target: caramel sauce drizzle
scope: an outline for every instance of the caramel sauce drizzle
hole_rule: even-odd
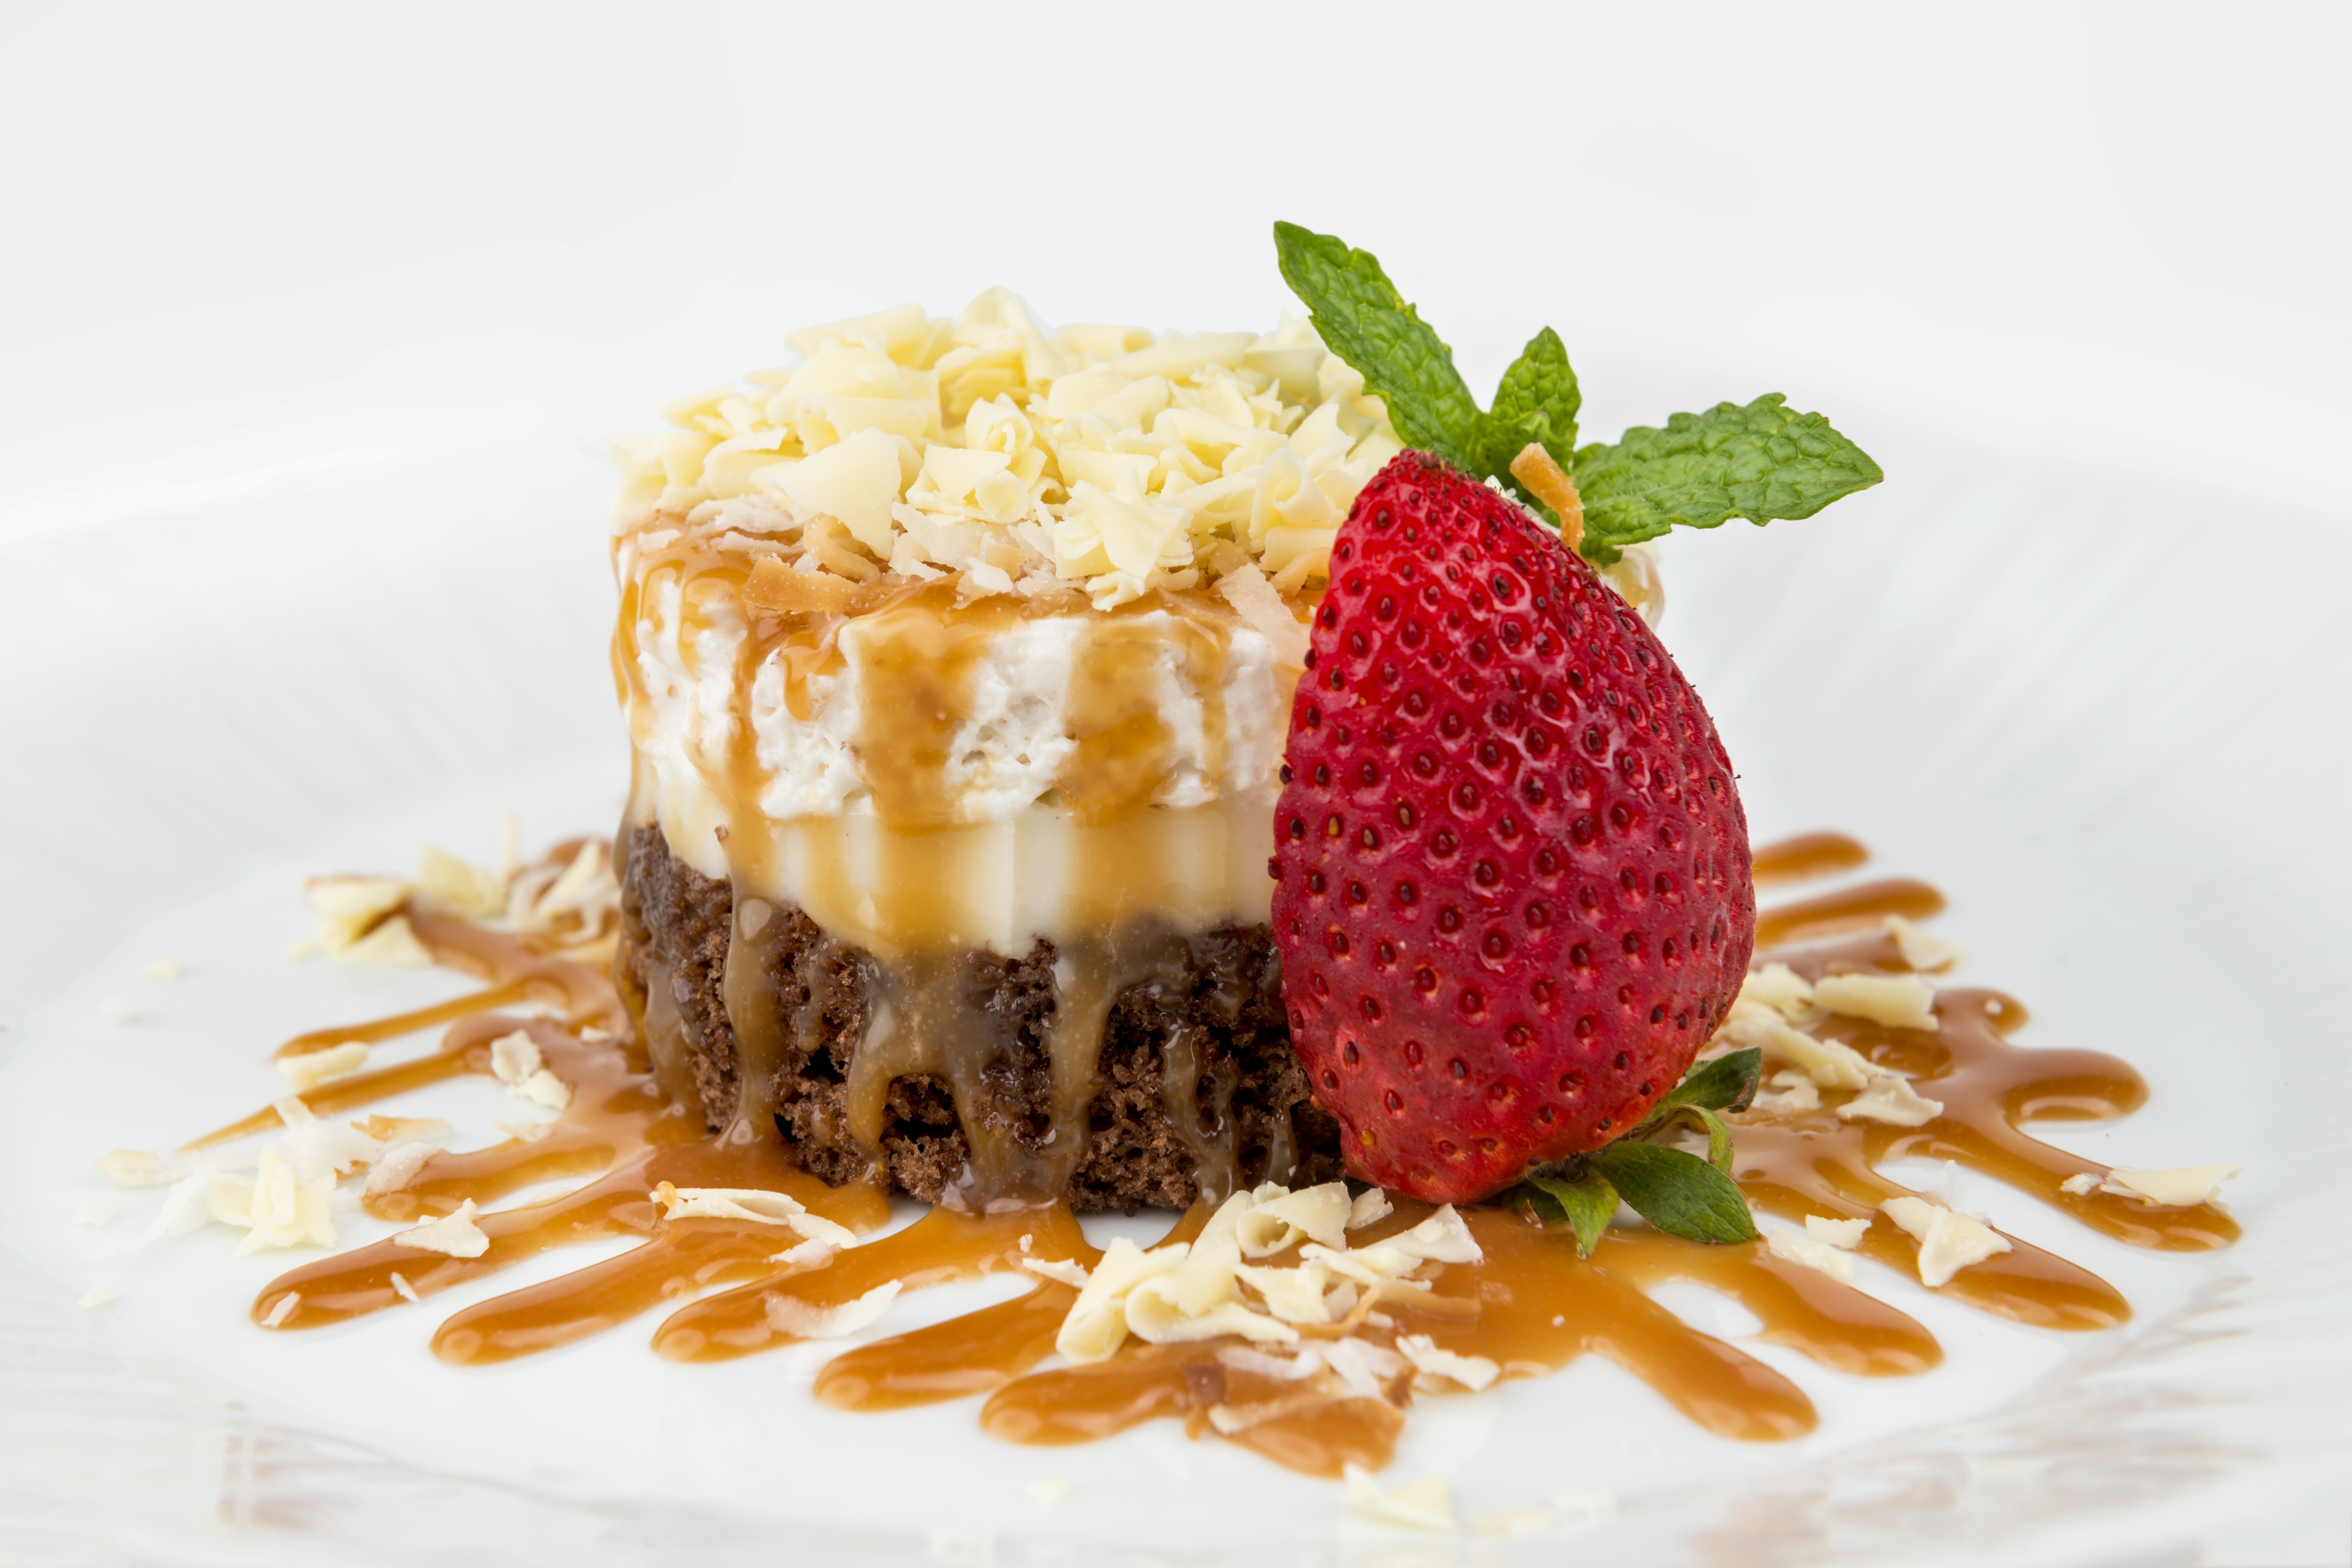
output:
[[[489,1073],[491,1040],[524,1030],[573,1096],[554,1124],[477,1152],[435,1154],[405,1187],[366,1197],[368,1211],[395,1222],[444,1214],[559,1179],[583,1183],[563,1195],[479,1215],[488,1249],[469,1260],[381,1241],[289,1270],[256,1297],[253,1320],[288,1330],[320,1326],[404,1304],[394,1274],[420,1299],[574,1241],[628,1237],[639,1244],[608,1260],[467,1308],[436,1328],[434,1353],[455,1364],[491,1364],[569,1343],[672,1303],[651,1336],[656,1353],[679,1362],[726,1360],[794,1342],[798,1326],[895,1281],[900,1289],[1025,1271],[1023,1260],[1098,1260],[1062,1204],[964,1212],[941,1205],[904,1228],[810,1263],[778,1257],[801,1239],[782,1226],[666,1216],[650,1193],[658,1185],[770,1188],[860,1234],[881,1228],[888,1207],[871,1187],[829,1188],[789,1166],[774,1141],[711,1135],[664,1089],[660,1061],[677,1030],[654,989],[638,1031],[602,964],[609,936],[553,950],[426,910],[409,910],[412,925],[438,959],[484,975],[488,990],[381,1021],[376,1038],[457,1018],[437,1051],[305,1092],[314,1114],[331,1114],[461,1072]],[[1908,1314],[1756,1243],[1712,1248],[1644,1229],[1612,1230],[1586,1260],[1567,1237],[1494,1204],[1464,1212],[1485,1254],[1478,1264],[1424,1266],[1429,1291],[1388,1293],[1355,1333],[1376,1345],[1423,1333],[1443,1348],[1496,1361],[1505,1378],[1538,1375],[1592,1354],[1622,1364],[1706,1430],[1739,1440],[1784,1440],[1812,1429],[1818,1416],[1801,1387],[1731,1343],[1687,1326],[1644,1293],[1665,1281],[1693,1281],[1734,1298],[1763,1322],[1759,1336],[1850,1376],[1913,1376],[1941,1362],[1937,1342]],[[1818,1112],[1734,1114],[1736,1177],[1759,1209],[1795,1219],[1812,1213],[1871,1220],[1861,1255],[1911,1273],[1917,1246],[1876,1210],[1906,1189],[1876,1173],[1875,1164],[1916,1155],[1955,1161],[2020,1188],[2134,1247],[2185,1251],[2229,1245],[2239,1228],[2214,1205],[2171,1207],[2062,1189],[2067,1176],[2106,1171],[2020,1131],[2028,1120],[2112,1118],[2144,1102],[2146,1084],[2124,1061],[2093,1051],[2014,1047],[2025,1008],[1997,990],[1952,987],[1938,992],[1934,1033],[1835,1017],[1815,1030],[1900,1072],[1946,1110],[1917,1129],[1839,1120],[1833,1091]],[[1076,1292],[1041,1277],[1025,1294],[930,1327],[857,1345],[826,1364],[815,1394],[837,1409],[881,1410],[981,1396],[980,1427],[1004,1440],[1045,1445],[1094,1441],[1150,1419],[1174,1418],[1312,1475],[1388,1460],[1414,1395],[1409,1369],[1372,1398],[1342,1387],[1328,1371],[1286,1380],[1223,1341],[1158,1345],[1131,1342],[1107,1362],[1039,1371]],[[1887,913],[1932,914],[1941,897],[1922,883],[1876,882],[1774,907],[1759,921],[1774,937],[1759,953],[1808,975],[1906,971],[1899,947],[1875,925]],[[2011,1237],[2012,1250],[1961,1270],[1939,1293],[1983,1311],[2059,1330],[2096,1330],[2126,1321],[2129,1305],[2097,1277]],[[1864,857],[1853,841],[1818,834],[1759,850],[1758,865],[1781,882],[1853,868]],[[1391,1217],[1349,1238],[1362,1245],[1419,1222],[1428,1207],[1402,1200]],[[519,988],[558,1017],[463,1010],[504,1004]],[[199,1142],[264,1131],[276,1118],[267,1111]],[[1197,1233],[1206,1204],[1177,1218],[1170,1240]],[[321,1030],[304,1041],[361,1038],[354,1030]]]
[[[890,1085],[918,1073],[946,1082],[966,1132],[971,1157],[950,1198],[959,1207],[1044,1200],[1061,1190],[1084,1152],[1104,1019],[1122,991],[1180,973],[1181,932],[1234,919],[1232,876],[1199,874],[1263,859],[1235,852],[1221,822],[1190,838],[1154,803],[1170,786],[1184,749],[1161,705],[1162,664],[1172,660],[1200,708],[1199,766],[1221,792],[1229,747],[1224,694],[1235,612],[1212,594],[1155,592],[1085,621],[1060,710],[1070,750],[1055,769],[1049,798],[1070,831],[1068,887],[1055,927],[1056,1000],[1047,1026],[1051,1105],[1042,1140],[1016,1137],[1012,1119],[990,1113],[989,1075],[1003,1051],[996,1021],[974,1005],[964,981],[966,954],[983,946],[1019,954],[1034,937],[1027,922],[991,934],[956,889],[1017,883],[996,859],[988,827],[958,820],[970,789],[956,752],[978,714],[980,676],[997,639],[1021,622],[1084,610],[1083,596],[963,598],[955,579],[860,590],[840,608],[771,612],[740,559],[691,542],[649,552],[627,575],[613,662],[634,727],[655,707],[640,656],[648,633],[675,640],[675,657],[698,683],[709,630],[735,632],[724,721],[700,715],[695,765],[725,821],[717,826],[739,907],[730,930],[722,991],[737,1049],[737,1099],[727,1137],[750,1144],[772,1137],[776,1064],[817,1025],[777,995],[772,893],[788,884],[804,912],[875,956],[874,1009],[847,1082],[849,1135],[877,1168]],[[815,712],[811,680],[847,671],[846,642],[856,649],[856,732],[848,746],[871,806],[871,819],[777,822],[761,802],[772,777],[759,759],[753,692],[770,664],[780,674],[784,707],[803,722]],[[691,1080],[665,975],[654,975],[642,1010],[652,1071],[675,1100],[691,1103]],[[1227,1193],[1239,1177],[1227,1119],[1185,1105],[1177,1125],[1199,1159],[1202,1189]],[[1178,881],[1196,893],[1181,922],[1168,918]],[[628,821],[653,795],[641,779]],[[1294,1161],[1276,1149],[1275,1174],[1286,1175]],[[649,593],[667,617],[644,619]]]

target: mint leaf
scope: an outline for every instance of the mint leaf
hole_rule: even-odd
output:
[[[1408,445],[1434,453],[1475,477],[1483,474],[1472,450],[1481,415],[1474,398],[1454,365],[1451,350],[1402,298],[1371,254],[1292,224],[1276,222],[1274,231],[1283,278],[1309,309],[1314,326],[1327,346],[1364,377],[1366,389],[1384,399],[1391,424]]]
[[[1510,476],[1509,463],[1530,443],[1540,444],[1565,472],[1572,467],[1581,391],[1560,339],[1549,326],[1529,341],[1501,380],[1491,410],[1479,417],[1476,429],[1476,456],[1485,473],[1498,476],[1557,528],[1559,520],[1550,508],[1525,492]]]
[[[1591,1156],[1593,1168],[1612,1184],[1626,1202],[1659,1230],[1698,1241],[1723,1244],[1756,1239],[1757,1233],[1742,1194],[1727,1176],[1696,1155],[1653,1144],[1624,1140],[1601,1148]]]
[[[1621,1197],[1608,1179],[1589,1171],[1581,1179],[1572,1181],[1555,1176],[1529,1176],[1525,1184],[1548,1197],[1574,1232],[1580,1258],[1589,1256],[1617,1209]]]
[[[1811,516],[1832,502],[1879,482],[1884,474],[1876,464],[1820,415],[1788,410],[1782,394],[1768,393],[1744,407],[1725,402],[1701,414],[1674,413],[1664,429],[1633,427],[1616,444],[1592,444],[1577,451],[1571,471],[1584,504],[1584,554],[1600,561],[1614,560],[1622,546],[1664,535],[1675,526],[1713,528],[1736,516],[1758,524]]]
[[[1760,1083],[1761,1049],[1751,1047],[1735,1051],[1695,1068],[1653,1108],[1651,1115],[1634,1130],[1634,1136],[1647,1131],[1675,1107],[1687,1104],[1713,1111],[1747,1109]]]

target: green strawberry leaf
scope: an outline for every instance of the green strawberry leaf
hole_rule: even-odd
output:
[[[1633,1132],[1638,1136],[1661,1121],[1674,1107],[1691,1104],[1709,1111],[1747,1110],[1759,1086],[1762,1061],[1760,1048],[1750,1047],[1729,1052],[1696,1067],[1654,1107],[1650,1116]]]
[[[1742,1194],[1730,1178],[1706,1161],[1679,1150],[1628,1139],[1605,1146],[1591,1156],[1592,1167],[1615,1187],[1624,1201],[1661,1231],[1702,1242],[1723,1244],[1756,1239],[1758,1234]]]
[[[1737,516],[1757,524],[1809,517],[1843,497],[1876,484],[1885,476],[1877,465],[1821,415],[1789,410],[1781,394],[1768,393],[1744,407],[1726,402],[1700,414],[1674,413],[1664,430],[1634,426],[1615,444],[1592,444],[1576,452],[1571,471],[1584,505],[1584,553],[1592,559],[1613,560],[1623,546],[1664,535],[1675,527],[1714,528]]]
[[[1502,379],[1491,410],[1477,419],[1475,453],[1486,474],[1497,476],[1556,528],[1559,522],[1549,507],[1524,491],[1510,476],[1509,464],[1529,443],[1539,443],[1566,473],[1573,461],[1581,391],[1560,339],[1549,326],[1530,340]]]
[[[1371,254],[1295,225],[1276,222],[1274,232],[1283,278],[1310,310],[1313,324],[1326,345],[1364,377],[1366,389],[1384,399],[1391,424],[1408,445],[1434,453],[1474,476],[1484,476],[1473,449],[1481,416],[1475,400],[1454,366],[1450,350],[1402,298]]]
[[[1732,1174],[1732,1141],[1729,1130],[1714,1111],[1685,1102],[1656,1112],[1629,1136],[1648,1134],[1664,1131],[1678,1123],[1687,1122],[1702,1129],[1708,1137],[1707,1162],[1727,1176]]]
[[[1525,1184],[1540,1195],[1532,1204],[1542,1218],[1563,1219],[1572,1228],[1580,1257],[1589,1257],[1619,1206],[1619,1194],[1606,1178],[1589,1171],[1580,1179],[1571,1180],[1558,1176],[1530,1175]]]

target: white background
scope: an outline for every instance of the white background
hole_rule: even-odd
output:
[[[1937,714],[1982,699],[1952,734],[1986,744],[1959,779],[1990,802],[2044,801],[2021,829],[2097,890],[2228,928],[2213,985],[2293,971],[2252,1001],[2301,1028],[2289,1103],[2342,1105],[2341,1046],[2303,1050],[2341,1011],[2343,828],[2297,771],[2342,776],[2340,683],[2347,642],[2307,563],[2344,561],[2351,99],[2342,81],[2352,10],[2112,7],[14,7],[0,20],[0,589],[39,582],[0,630],[18,719],[0,732],[0,797],[63,792],[114,833],[35,846],[23,810],[0,833],[0,877],[66,886],[78,855],[99,864],[70,901],[20,904],[0,1017],[67,981],[64,956],[251,869],[252,842],[307,840],[404,791],[503,783],[462,772],[488,735],[527,755],[529,716],[462,696],[516,659],[394,661],[401,618],[370,603],[351,668],[446,693],[445,728],[371,726],[332,635],[341,606],[310,602],[312,558],[374,563],[382,598],[415,597],[446,558],[473,614],[540,564],[539,599],[580,610],[595,590],[601,523],[589,487],[517,490],[499,456],[644,424],[663,400],[776,359],[793,327],[915,298],[941,312],[1003,281],[1047,317],[1210,329],[1269,324],[1286,305],[1266,230],[1285,216],[1376,250],[1484,388],[1538,325],[1559,328],[1584,377],[1590,433],[1771,389],[1830,413],[1899,480],[1805,531],[1684,541],[1715,563],[1682,577],[1670,630],[1739,714],[1766,712],[1751,647],[1840,673],[1803,719],[1890,714],[1888,764],[1916,765]],[[241,575],[235,596],[283,615],[189,668],[236,670],[240,690],[181,692],[152,644],[206,638],[201,583]],[[2066,989],[2063,952],[2000,949],[1989,919],[1963,935],[2058,1028],[2111,1005],[2096,980]],[[586,612],[531,664],[568,741],[605,720]],[[2126,1128],[2156,1165],[2206,1157],[2196,1122],[2239,1129],[2268,1121],[2170,1093]],[[214,779],[251,821],[193,827],[151,783],[240,758],[256,779]],[[1976,676],[2008,652],[2021,697],[2063,657],[2067,693],[2022,725]],[[2204,611],[2204,571],[2244,643],[2214,666],[2167,632]],[[1821,779],[1758,773],[1752,800],[1864,825]],[[2295,1117],[2248,1180],[2318,1199],[2287,1155],[2318,1139]],[[2114,477],[2069,515],[2065,489],[2011,493],[2036,462]],[[2264,809],[2215,834],[2180,805],[2224,799],[2238,767]],[[2123,518],[2175,572],[2105,570],[2101,543]],[[82,597],[59,592],[60,531],[131,518],[90,538]],[[1868,665],[1951,596],[1990,607],[1912,638],[1901,669]],[[416,506],[417,475],[472,470],[510,481]],[[551,533],[500,527],[500,506],[580,517],[576,553]],[[83,691],[152,697],[137,722],[102,734]],[[2341,1510],[2324,1498],[2294,1533],[2336,1552]],[[271,559],[204,561],[229,520]],[[2281,561],[2294,613],[2266,625],[2264,568]],[[1989,472],[1895,459],[1925,451],[2000,454]],[[1876,507],[1919,535],[1863,541]],[[304,757],[286,761],[275,726],[300,720]],[[305,497],[339,501],[305,545]],[[2156,758],[2171,789],[2138,789],[2137,758]],[[60,1466],[118,1437],[94,1422]],[[206,704],[269,716],[239,733]],[[2272,1242],[2298,1234],[2258,1202]]]
[[[1276,216],[1334,231],[1380,254],[1484,387],[1538,325],[1557,325],[1583,372],[1592,432],[1775,388],[1867,437],[1893,421],[2188,477],[2341,514],[2352,321],[2347,250],[2352,7],[1281,5],[23,6],[0,15],[0,538],[366,457],[410,461],[552,434],[585,438],[646,423],[657,401],[776,358],[792,327],[913,298],[945,311],[996,281],[1022,290],[1048,320],[1124,319],[1201,329],[1267,324],[1285,305],[1266,230]]]

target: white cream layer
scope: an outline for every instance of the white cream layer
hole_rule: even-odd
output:
[[[673,852],[708,877],[733,879],[739,900],[754,894],[799,907],[831,935],[887,957],[918,947],[985,949],[1013,957],[1025,954],[1039,936],[1062,944],[1150,917],[1181,932],[1263,923],[1269,917],[1274,789],[1190,808],[1149,810],[1108,825],[1082,825],[1068,812],[1035,806],[1008,821],[915,831],[889,828],[869,811],[781,822],[764,819],[732,828],[716,794],[689,783],[657,789],[642,779],[638,821],[657,821]]]
[[[1161,612],[1129,619],[1130,628],[1164,630],[1139,677],[1168,733],[1163,773],[1148,807],[1106,824],[1084,824],[1054,800],[1053,784],[1077,745],[1068,719],[1073,672],[1099,618],[1079,615],[1013,622],[990,635],[969,683],[943,776],[955,801],[955,824],[929,830],[894,829],[877,816],[866,767],[889,765],[886,748],[862,744],[875,717],[867,699],[868,640],[856,620],[843,627],[838,669],[806,679],[801,717],[793,713],[780,655],[747,668],[743,612],[718,582],[705,595],[657,572],[641,592],[632,713],[637,821],[658,821],[673,852],[707,876],[731,877],[740,890],[797,904],[835,935],[885,953],[930,942],[1024,954],[1034,938],[1095,931],[1150,912],[1181,930],[1266,919],[1272,810],[1289,695],[1265,637],[1244,626],[1230,630],[1215,694],[1195,690],[1174,619]]]

